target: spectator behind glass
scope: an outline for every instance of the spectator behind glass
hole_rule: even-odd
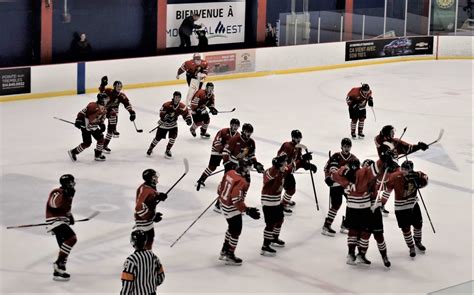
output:
[[[198,25],[194,24],[199,18],[198,14],[194,13],[194,14],[185,18],[179,28],[179,34],[181,43],[180,44],[180,48],[186,47],[190,47],[191,45],[191,41],[190,37],[194,29],[198,29],[202,27],[202,25]]]
[[[87,60],[89,59],[91,54],[92,48],[89,42],[86,37],[86,33],[74,33],[74,38],[71,44],[71,52],[74,60],[79,61]]]
[[[271,23],[267,23],[266,30],[265,42],[265,46],[275,46],[277,45],[276,38],[276,34],[274,26],[273,28]]]

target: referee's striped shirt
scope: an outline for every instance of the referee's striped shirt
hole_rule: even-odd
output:
[[[164,271],[159,259],[152,251],[143,249],[144,250],[137,250],[125,260],[121,277],[122,285],[121,295],[145,295],[156,294],[156,290],[159,285],[161,285],[165,277]]]

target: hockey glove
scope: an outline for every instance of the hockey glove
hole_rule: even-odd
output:
[[[192,125],[192,121],[191,117],[186,117],[185,120],[187,125],[190,126]]]
[[[74,225],[75,221],[75,220],[72,214],[68,214],[70,215],[67,215],[67,217],[69,220],[69,225]]]
[[[160,222],[162,219],[162,213],[158,212],[157,211],[153,218],[153,221],[156,223]]]
[[[260,219],[260,213],[258,209],[259,208],[251,207],[247,207],[246,210],[246,214],[250,216],[251,218],[256,220]]]
[[[217,109],[213,107],[209,107],[210,113],[213,115],[217,115],[218,113]]]
[[[76,128],[80,129],[84,128],[85,124],[85,122],[80,120],[76,120],[74,125],[75,125]]]
[[[355,103],[351,106],[353,109],[357,109],[359,106],[359,104]]]
[[[424,151],[428,149],[429,147],[426,143],[422,142],[419,142],[417,145],[418,148]]]
[[[136,119],[136,115],[135,111],[130,111],[130,121],[134,121]]]
[[[257,162],[255,162],[254,165],[254,167],[258,173],[264,173],[265,170],[263,165],[261,163]]]
[[[330,187],[335,183],[330,176],[327,176],[325,179],[325,183],[326,183],[328,187]]]
[[[375,106],[374,105],[373,100],[372,98],[369,98],[368,102],[368,106],[371,107]]]
[[[108,83],[108,78],[107,76],[103,76],[101,79],[101,86],[105,87]]]
[[[316,173],[317,169],[316,165],[312,164],[313,163],[306,162],[303,167],[305,170],[309,170],[313,172],[314,173]]]
[[[157,200],[161,201],[165,201],[167,198],[168,197],[166,193],[161,193],[161,192],[157,194]]]
[[[312,160],[312,152],[309,152],[305,153],[303,156],[302,154],[302,158],[304,161],[308,161]]]

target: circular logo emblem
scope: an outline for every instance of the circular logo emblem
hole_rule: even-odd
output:
[[[439,7],[443,9],[448,9],[452,7],[455,2],[455,0],[436,0],[436,2],[438,6]]]

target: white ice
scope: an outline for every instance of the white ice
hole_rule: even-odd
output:
[[[314,161],[319,167],[315,180],[320,209],[316,210],[310,176],[305,172],[296,175],[297,191],[293,199],[297,203],[293,216],[286,218],[280,235],[288,244],[273,258],[260,256],[264,224],[263,219],[255,221],[244,215],[244,229],[235,253],[245,261],[241,267],[225,266],[217,259],[227,226],[224,217],[209,210],[173,248],[169,246],[213,200],[221,175],[209,178],[204,189],[197,192],[194,185],[209,161],[211,141],[192,137],[184,121],[180,119],[178,137],[170,160],[163,157],[166,142],[160,142],[151,158],[146,158],[145,153],[154,135],[147,132],[156,125],[158,109],[176,89],[186,94],[185,85],[154,88],[124,90],[137,110],[137,126],[146,130],[142,134],[136,133],[125,109],[121,109],[118,127],[120,138],[112,140],[106,162],[94,162],[93,146],[79,155],[76,163],[71,162],[66,152],[81,142],[80,132],[73,126],[53,119],[53,115],[74,121],[76,114],[96,95],[84,95],[1,103],[1,269],[1,293],[117,294],[121,287],[120,274],[123,261],[133,251],[128,240],[133,223],[133,208],[136,188],[142,183],[141,174],[145,168],[155,168],[161,173],[159,190],[165,191],[183,172],[183,158],[189,158],[190,171],[171,193],[168,200],[157,207],[165,219],[156,226],[154,250],[161,259],[166,271],[166,281],[158,289],[158,294],[199,293],[284,293],[426,293],[472,280],[472,195],[472,96],[472,61],[419,61],[247,79],[216,81],[215,88],[218,110],[237,108],[234,113],[212,116],[210,128],[212,137],[234,117],[253,124],[258,160],[268,167],[282,142],[289,140],[291,129],[301,129],[303,141],[314,153]],[[434,234],[424,210],[423,241],[427,248],[426,254],[411,259],[393,212],[393,195],[389,202],[390,217],[384,218],[385,236],[392,267],[388,270],[383,266],[375,241],[371,237],[368,255],[373,264],[367,268],[346,265],[346,236],[338,232],[334,238],[321,235],[321,228],[328,209],[328,189],[323,180],[322,170],[329,151],[339,151],[341,138],[349,136],[349,122],[345,99],[346,92],[361,82],[369,83],[373,91],[377,121],[368,110],[365,131],[366,139],[354,141],[352,151],[361,159],[377,157],[373,139],[385,124],[395,125],[399,136],[404,127],[408,127],[404,139],[409,142],[432,142],[443,127],[445,131],[442,141],[425,152],[418,152],[411,157],[417,169],[429,174],[430,184],[421,191],[435,228]],[[52,281],[52,264],[58,251],[55,239],[41,227],[19,230],[6,230],[7,225],[43,222],[45,205],[50,190],[58,186],[59,175],[72,172],[77,182],[73,208],[76,218],[84,217],[96,210],[103,211],[96,218],[73,226],[78,238],[67,265],[72,277],[68,283]],[[260,206],[261,175],[254,173],[246,202],[250,206]],[[345,207],[339,211],[333,226],[338,230]],[[121,79],[108,72],[110,80]]]

